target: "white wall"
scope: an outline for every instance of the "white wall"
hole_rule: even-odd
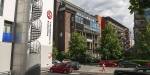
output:
[[[40,33],[42,33],[39,39],[38,39],[40,42],[42,46],[40,47],[42,47],[41,50],[41,67],[48,67],[52,65],[52,58],[49,58],[49,54],[52,54],[52,46],[53,32],[53,18],[49,19],[47,16],[47,11],[49,11],[49,9],[52,13],[53,15],[53,9],[54,11],[53,7],[54,9],[53,5],[54,7],[54,0],[43,0],[43,9],[41,18],[40,18],[42,22],[42,32]],[[52,24],[48,24],[48,20],[49,22]],[[49,27],[51,28],[48,28]],[[48,34],[50,35],[47,35]]]
[[[4,0],[4,6],[3,15],[4,19],[10,21],[14,22],[14,20],[15,8],[16,0]]]
[[[0,42],[2,42],[3,33],[4,29],[4,21],[3,17],[0,16]]]
[[[4,15],[0,16],[0,72],[10,71],[10,67],[11,55],[11,49],[12,45],[13,44],[9,43],[2,42],[2,40],[4,29],[4,20],[8,20],[9,21],[14,22],[15,5],[16,1],[16,0],[4,0],[4,3],[3,14]]]
[[[0,72],[10,71],[10,66],[11,52],[11,43],[6,43],[0,42]]]

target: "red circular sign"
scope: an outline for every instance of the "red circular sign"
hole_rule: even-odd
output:
[[[52,13],[49,9],[47,12],[47,15],[48,19],[52,19]]]

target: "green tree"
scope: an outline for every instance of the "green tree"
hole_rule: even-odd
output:
[[[59,51],[57,56],[56,57],[57,60],[62,61],[64,58],[65,60],[65,53],[64,53],[60,51]]]
[[[106,59],[117,59],[121,58],[123,53],[122,54],[123,50],[123,49],[120,41],[118,37],[117,32],[112,26],[112,23],[108,23],[105,28],[102,32],[101,48],[101,50],[103,54],[103,58]]]
[[[55,45],[53,45],[53,50],[52,55],[53,59],[56,59],[61,61],[65,58],[65,54],[57,49]]]
[[[84,57],[85,54],[87,49],[87,46],[85,37],[81,36],[79,33],[75,32],[74,32],[71,37],[70,44],[69,50],[70,48],[69,53],[69,54],[71,58],[77,61],[81,61],[82,59],[80,58]]]
[[[53,45],[53,50],[52,55],[53,59],[58,59],[56,57],[58,56],[58,52],[59,52],[57,48],[54,46]]]
[[[136,11],[140,13],[143,13],[143,9],[149,8],[150,6],[150,0],[130,0],[130,4],[131,4],[129,7],[130,12],[131,14]]]
[[[135,51],[135,57],[137,57],[141,59],[146,59],[150,57],[149,55],[150,53],[150,37],[149,39],[150,35],[150,24],[149,22],[146,26],[146,28],[142,31],[138,32],[136,39],[136,41],[137,41],[135,45],[136,51],[135,49],[136,53]]]

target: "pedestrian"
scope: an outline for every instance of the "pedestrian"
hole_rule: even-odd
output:
[[[102,72],[106,71],[105,70],[105,64],[103,62],[102,67]]]

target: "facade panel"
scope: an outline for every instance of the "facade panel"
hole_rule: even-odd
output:
[[[3,15],[4,19],[9,21],[14,22],[14,18],[15,10],[16,0],[4,0],[4,9],[3,7],[4,11],[3,9]]]
[[[0,16],[0,42],[2,42],[3,35],[4,27],[4,21],[3,17]]]
[[[0,72],[9,72],[10,71],[10,67],[11,53],[11,45],[12,47],[11,43],[8,43],[0,42]]]

